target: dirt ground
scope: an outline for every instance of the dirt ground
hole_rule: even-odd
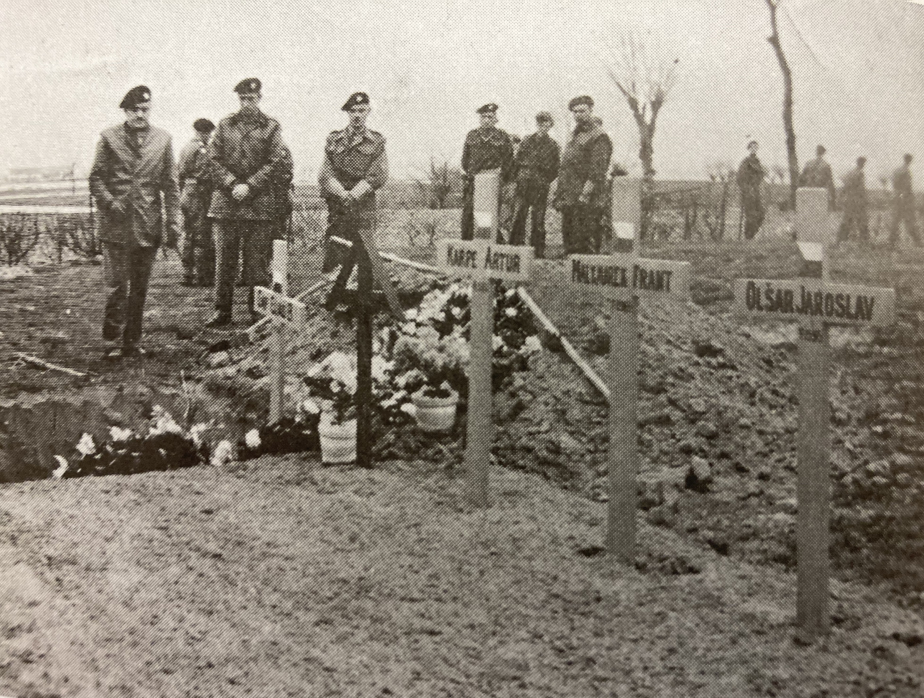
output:
[[[67,696],[405,695],[434,696],[754,695],[779,696],[922,695],[920,670],[924,639],[924,430],[924,253],[847,247],[832,253],[834,280],[895,286],[898,294],[898,324],[884,332],[832,333],[833,633],[808,649],[794,644],[795,333],[785,326],[741,326],[729,316],[731,279],[789,277],[796,273],[796,247],[781,237],[752,243],[663,242],[645,248],[646,255],[690,260],[694,275],[692,304],[645,303],[641,312],[640,435],[642,544],[635,571],[609,572],[593,548],[601,543],[607,437],[606,404],[563,356],[550,347],[495,400],[494,505],[486,514],[465,513],[459,506],[460,437],[426,453],[452,455],[423,464],[421,439],[409,437],[394,450],[403,460],[372,472],[320,468],[311,454],[128,478],[13,484],[0,486],[0,696],[34,688]],[[185,380],[209,390],[217,410],[242,407],[251,426],[260,422],[264,352],[232,345],[222,366],[212,361],[230,335],[201,328],[211,311],[210,291],[179,286],[180,264],[173,253],[155,264],[145,321],[147,359],[113,363],[101,361],[102,266],[88,264],[47,265],[0,285],[0,402],[142,385],[177,389]],[[548,262],[529,291],[601,374],[606,367],[606,304],[587,296],[561,293]],[[352,342],[352,328],[312,310],[308,331],[295,346],[299,362]],[[293,294],[317,280],[318,253],[300,240],[292,250]],[[425,261],[433,256],[420,235],[410,250],[409,221],[395,220],[384,246]],[[81,378],[24,364],[19,351],[89,374]],[[707,462],[712,481],[704,488],[686,482],[694,458]],[[440,235],[451,228],[452,212],[434,219]],[[237,329],[248,324],[238,306]]]
[[[370,472],[320,467],[314,460],[295,457],[261,459],[221,470],[206,467],[140,476],[16,484],[0,489],[0,618],[0,693],[19,695],[28,688],[70,696],[708,696],[921,696],[924,644],[914,617],[881,601],[861,586],[834,584],[834,628],[829,638],[808,648],[793,643],[794,576],[725,559],[641,522],[640,570],[611,569],[595,552],[603,537],[604,506],[564,492],[534,477],[497,468],[492,474],[493,504],[488,511],[468,512],[459,505],[464,482],[453,473],[425,464],[396,464]]]

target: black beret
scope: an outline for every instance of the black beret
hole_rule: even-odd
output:
[[[239,94],[259,94],[262,86],[260,80],[256,78],[249,78],[242,80],[235,86],[233,91],[237,92]]]
[[[822,145],[818,145],[816,148],[816,152],[818,155],[822,155],[826,153],[826,148]]]
[[[129,90],[123,98],[119,106],[123,109],[131,109],[140,104],[150,103],[151,99],[151,93],[148,87],[140,85]]]
[[[497,104],[493,103],[489,103],[482,106],[476,110],[476,113],[481,114],[496,114],[499,108]]]
[[[594,105],[593,99],[589,96],[585,95],[581,95],[573,98],[570,100],[568,106],[569,110],[573,110],[576,106],[585,105],[592,108]]]
[[[368,94],[364,92],[356,92],[351,95],[341,108],[344,111],[348,111],[356,106],[370,106],[370,102]]]
[[[194,122],[193,127],[196,131],[203,133],[208,133],[212,132],[215,128],[213,122],[208,119],[204,118],[199,118]]]
[[[544,122],[554,124],[554,120],[550,112],[546,111],[539,111],[536,116],[536,122]]]

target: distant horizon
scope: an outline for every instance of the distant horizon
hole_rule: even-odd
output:
[[[541,7],[523,0],[499,4],[486,0],[400,1],[387,7],[368,1],[291,4],[270,8],[255,0],[202,0],[195,8],[175,0],[140,6],[125,0],[85,2],[37,0],[29,4],[7,3],[0,11],[6,25],[15,29],[0,48],[0,124],[0,167],[76,165],[78,172],[87,172],[100,131],[124,118],[116,106],[126,90],[136,84],[149,84],[154,95],[152,123],[172,133],[176,153],[191,138],[191,120],[203,115],[216,121],[237,109],[233,86],[241,77],[259,76],[264,82],[264,111],[280,120],[300,180],[311,181],[317,172],[326,133],[346,123],[339,107],[350,92],[361,89],[373,96],[370,127],[385,134],[394,177],[405,178],[424,169],[432,156],[457,166],[465,133],[478,124],[474,109],[490,100],[501,104],[499,127],[522,136],[532,131],[535,111],[549,109],[557,119],[553,134],[561,143],[571,129],[566,100],[577,94],[591,94],[614,142],[614,160],[639,173],[637,129],[628,108],[605,69],[618,35],[641,36],[652,54],[664,60],[679,58],[677,84],[661,112],[655,138],[655,165],[659,178],[701,180],[714,162],[736,167],[751,137],[761,142],[761,160],[769,166],[786,165],[780,69],[766,40],[770,26],[764,0],[588,0],[577,14],[565,0],[552,0]],[[816,144],[825,143],[836,176],[842,176],[862,153],[872,180],[895,169],[903,154],[924,145],[924,78],[924,0],[790,0],[781,14],[781,35],[795,75],[795,114],[800,166],[813,156]],[[924,151],[912,163],[917,182],[924,181]]]

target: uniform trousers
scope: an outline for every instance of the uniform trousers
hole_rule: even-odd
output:
[[[530,244],[534,249],[536,258],[544,258],[546,235],[545,222],[549,189],[549,185],[540,181],[527,180],[517,183],[515,196],[514,213],[511,235],[511,245],[523,245],[525,241],[525,230],[527,217],[532,210]]]
[[[561,210],[562,218],[562,235],[565,255],[576,254],[594,254],[599,250],[602,231],[600,223],[603,213],[599,206],[578,203],[573,205],[563,206]]]
[[[897,245],[899,240],[899,228],[900,224],[904,223],[906,231],[914,242],[916,246],[921,247],[922,243],[917,231],[916,218],[914,203],[896,202],[893,206],[893,213],[889,243],[893,247]]]
[[[254,286],[268,286],[270,282],[270,265],[272,246],[273,225],[270,220],[222,219],[213,219],[213,230],[215,238],[216,258],[215,287],[215,308],[219,313],[230,316],[232,309],[234,289],[239,267],[239,258],[243,256],[242,265],[243,284],[249,288],[248,305],[250,312],[254,313],[253,290]]]
[[[105,309],[103,328],[103,338],[108,341],[118,341],[121,335],[124,347],[136,346],[141,340],[143,314],[150,276],[157,249],[153,246],[140,246],[134,243],[123,244],[103,241],[104,272],[108,293]]]
[[[211,222],[206,215],[206,206],[182,211],[183,225],[183,236],[180,254],[186,279],[201,285],[210,285],[214,282],[215,266],[215,248],[212,236]]]

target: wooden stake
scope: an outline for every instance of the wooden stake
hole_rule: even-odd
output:
[[[818,330],[801,329],[798,346],[799,402],[798,468],[797,491],[797,623],[803,640],[811,641],[828,631],[829,524],[830,490],[829,463],[829,355],[828,330],[824,326]]]
[[[356,461],[357,467],[372,468],[372,446],[371,423],[372,386],[373,284],[373,271],[370,254],[363,246],[357,246],[357,293],[358,301],[356,307],[357,374],[356,403],[357,425],[357,440]]]
[[[282,418],[284,406],[285,369],[284,365],[285,349],[285,329],[280,321],[273,320],[273,336],[271,346],[271,354],[272,374],[270,390],[270,399],[269,420],[270,424],[278,422]]]
[[[638,469],[637,420],[637,380],[639,346],[638,333],[638,300],[634,299],[629,301],[616,301],[610,328],[609,376],[610,394],[615,397],[610,402],[609,415],[608,522],[606,538],[606,551],[612,560],[629,566],[633,566],[636,531],[636,480]]]

